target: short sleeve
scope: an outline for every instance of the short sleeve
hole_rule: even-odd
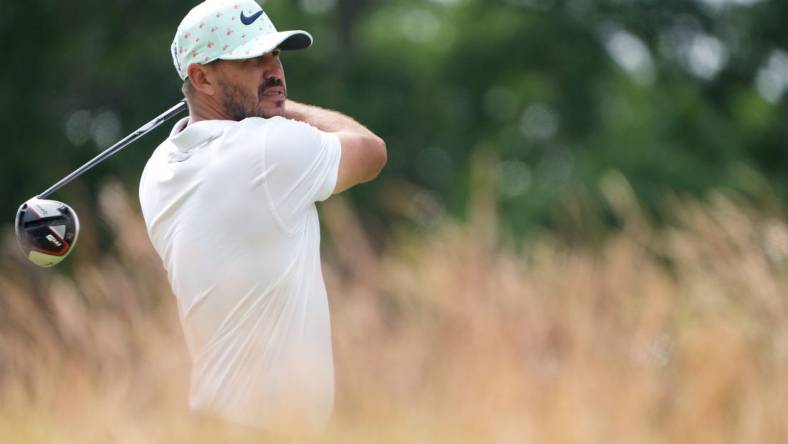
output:
[[[324,200],[331,196],[335,189],[341,153],[341,146],[337,135],[324,132],[306,123],[277,117],[272,119],[263,150],[263,164],[266,171],[266,185],[268,196],[279,218],[288,228],[292,228],[304,211],[316,202]]]

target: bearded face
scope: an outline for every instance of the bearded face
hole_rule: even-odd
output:
[[[223,111],[227,119],[237,121],[250,117],[258,117],[267,118],[284,115],[284,103],[286,99],[286,89],[282,80],[274,76],[265,81],[254,90],[248,86],[224,80],[219,83]]]
[[[283,68],[279,56],[279,49],[255,58],[236,61],[224,60],[216,65],[217,81],[219,88],[219,100],[226,118],[239,121],[249,117],[260,117],[267,118],[284,115],[287,92]]]

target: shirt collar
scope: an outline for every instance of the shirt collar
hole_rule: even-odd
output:
[[[222,135],[227,121],[217,120],[204,120],[188,125],[189,117],[184,117],[176,123],[171,132],[169,139],[180,151],[187,152],[208,142]]]

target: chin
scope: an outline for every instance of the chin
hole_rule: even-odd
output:
[[[261,112],[261,116],[265,118],[269,118],[279,116],[283,118],[285,114],[285,110],[283,104],[282,106],[278,106],[271,109],[264,110]]]

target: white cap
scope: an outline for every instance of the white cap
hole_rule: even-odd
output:
[[[253,0],[207,0],[193,8],[180,23],[171,46],[171,51],[175,68],[182,79],[186,79],[188,67],[193,63],[204,64],[218,59],[227,60],[238,60],[257,57],[278,48],[285,50],[306,48],[312,45],[313,38],[307,31],[297,30],[278,32],[262,8]]]

